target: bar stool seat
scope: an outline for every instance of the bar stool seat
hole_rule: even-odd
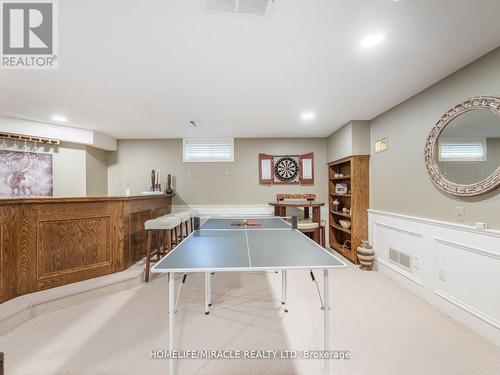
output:
[[[145,223],[145,229],[148,230],[166,230],[173,229],[181,223],[180,219],[175,216],[170,216],[167,215],[154,219],[147,220]]]
[[[188,224],[190,222],[191,218],[191,213],[188,211],[179,211],[181,212],[176,212],[171,214],[173,215],[180,219],[181,223],[180,228],[180,234],[181,240],[186,237],[189,233]],[[183,228],[182,224],[184,224],[184,230],[183,232]]]
[[[172,235],[171,231],[176,228],[181,224],[181,220],[175,216],[164,216],[157,218],[148,220],[144,223],[144,227],[147,232],[146,266],[145,267],[145,282],[149,282],[151,259],[155,254],[158,261],[165,251],[168,252],[172,249]],[[153,243],[153,233],[154,235],[154,246]]]

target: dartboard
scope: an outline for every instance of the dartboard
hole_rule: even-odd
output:
[[[291,181],[297,177],[299,171],[299,167],[297,161],[289,157],[283,157],[278,160],[275,164],[275,174],[278,179],[282,181]]]

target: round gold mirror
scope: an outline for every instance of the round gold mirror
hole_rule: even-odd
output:
[[[442,190],[448,193],[460,196],[472,196],[482,194],[492,190],[500,185],[500,98],[480,96],[468,99],[458,104],[445,113],[433,128],[427,139],[425,150],[425,162],[429,176],[435,185]]]

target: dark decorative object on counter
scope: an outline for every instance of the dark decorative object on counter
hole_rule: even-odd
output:
[[[155,191],[156,183],[156,175],[155,170],[152,170],[151,173],[151,186],[150,190],[153,191]]]
[[[173,192],[173,190],[171,186],[172,179],[170,174],[168,174],[167,181],[167,186],[165,192],[168,194],[172,194]]]

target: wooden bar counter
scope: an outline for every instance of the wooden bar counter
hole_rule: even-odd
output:
[[[150,218],[160,216],[171,212],[171,200],[173,195],[150,196],[118,197],[46,198],[6,199],[0,200],[0,303],[25,294],[113,273],[124,270],[144,256],[146,236],[144,230],[144,222]]]

